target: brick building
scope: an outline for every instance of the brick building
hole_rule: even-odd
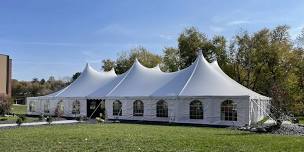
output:
[[[11,97],[11,85],[12,79],[11,81],[12,75],[12,61],[8,55],[6,55],[0,54],[0,102],[4,100],[4,98],[9,97]]]

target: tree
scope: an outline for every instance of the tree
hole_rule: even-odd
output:
[[[212,47],[213,45],[212,52],[212,60],[217,60],[220,66],[224,66],[228,61],[227,51],[226,49],[226,45],[227,41],[224,36],[214,36],[212,40]]]
[[[102,65],[103,63],[102,68],[104,71],[108,71],[112,70],[115,66],[115,61],[114,61],[110,59],[105,59],[107,60],[102,60]]]
[[[40,82],[41,85],[44,85],[46,83],[45,79],[41,79]]]
[[[300,33],[297,37],[296,40],[296,44],[297,42],[298,47],[302,47],[303,49],[304,45],[304,29],[303,27]]]
[[[39,83],[39,79],[37,78],[33,78],[32,83]]]
[[[199,30],[193,27],[191,27],[186,29],[181,33],[178,39],[178,46],[180,53],[181,64],[181,68],[185,68],[189,66],[193,63],[197,56],[197,51],[201,49],[202,50],[205,57],[209,62],[212,56],[212,44],[204,34],[198,31]]]
[[[143,65],[149,68],[155,67],[157,65],[161,63],[161,57],[152,53],[146,49],[142,47],[139,47],[137,48],[132,49],[128,52],[123,52],[118,58],[115,63],[116,63],[115,68],[116,73],[119,74],[126,72],[133,64],[136,58],[137,59],[138,59],[142,65]]]
[[[175,48],[169,47],[170,48],[165,48],[164,51],[164,55],[162,61],[162,69],[165,71],[170,72],[174,72],[179,70],[181,66],[180,63],[180,61],[179,50]]]
[[[48,80],[48,83],[55,81],[55,77],[54,76],[50,76]]]
[[[75,81],[81,74],[81,72],[75,72],[77,73],[73,74],[71,81],[71,83]]]

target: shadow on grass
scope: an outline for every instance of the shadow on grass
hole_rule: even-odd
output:
[[[216,134],[214,135],[221,136],[242,136],[255,135],[259,135],[257,133],[249,132],[246,132],[242,133],[224,133]]]
[[[199,127],[216,128],[228,128],[231,126],[217,125],[200,124],[186,123],[171,123],[167,122],[151,121],[146,121],[130,120],[119,120],[118,119],[119,123],[126,124],[132,124],[145,125],[149,125],[166,126],[173,126],[190,127]],[[114,119],[113,121],[115,121]]]

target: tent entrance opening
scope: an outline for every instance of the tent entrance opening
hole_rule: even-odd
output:
[[[87,102],[87,117],[91,118],[102,117],[104,120],[105,114],[105,101],[100,99],[88,99]]]

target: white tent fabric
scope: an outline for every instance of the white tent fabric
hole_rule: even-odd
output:
[[[200,53],[194,63],[187,68],[174,72],[164,72],[160,70],[159,66],[152,68],[148,68],[142,65],[137,59],[127,72],[117,76],[114,70],[107,72],[100,72],[95,70],[87,64],[85,68],[77,80],[65,88],[48,96],[40,97],[27,98],[28,110],[28,114],[38,115],[43,113],[54,114],[59,103],[63,104],[64,110],[64,116],[70,117],[74,117],[73,110],[73,103],[76,101],[80,102],[80,111],[79,115],[86,116],[91,116],[91,105],[103,101],[106,110],[105,113],[109,119],[140,120],[185,123],[211,124],[218,125],[239,125],[239,126],[251,124],[258,121],[267,116],[268,107],[270,98],[261,95],[243,86],[232,79],[222,71],[216,61],[212,63],[207,62],[202,53]],[[237,121],[227,121],[222,119],[221,107],[222,101],[232,100],[237,106]],[[191,119],[190,116],[189,106],[194,99],[200,101],[204,107],[203,111],[204,115],[204,119]],[[157,101],[164,100],[167,104],[168,109],[167,113],[168,117],[157,117]],[[141,100],[145,106],[143,116],[139,117],[133,114],[134,100]],[[122,103],[121,116],[113,115],[113,104],[117,99]]]
[[[48,97],[86,97],[90,98],[115,97],[128,97],[137,96],[146,97],[185,96],[248,96],[256,98],[267,98],[243,86],[232,79],[222,71],[217,62],[209,63],[200,52],[194,63],[189,67],[179,71],[170,73],[162,72],[158,66],[151,68],[144,67],[137,59],[131,68],[123,74],[117,76],[113,69],[109,72],[98,72],[88,65],[86,67],[79,78],[69,86],[58,92],[48,95]]]
[[[94,91],[110,82],[112,82],[115,77],[117,76],[115,72],[114,73],[114,69],[108,72],[99,72],[95,70],[88,64],[87,64],[85,68],[81,74],[78,79],[77,79],[71,84],[65,88],[60,91],[56,92],[52,94],[48,95],[48,97],[82,97],[86,96]]]

